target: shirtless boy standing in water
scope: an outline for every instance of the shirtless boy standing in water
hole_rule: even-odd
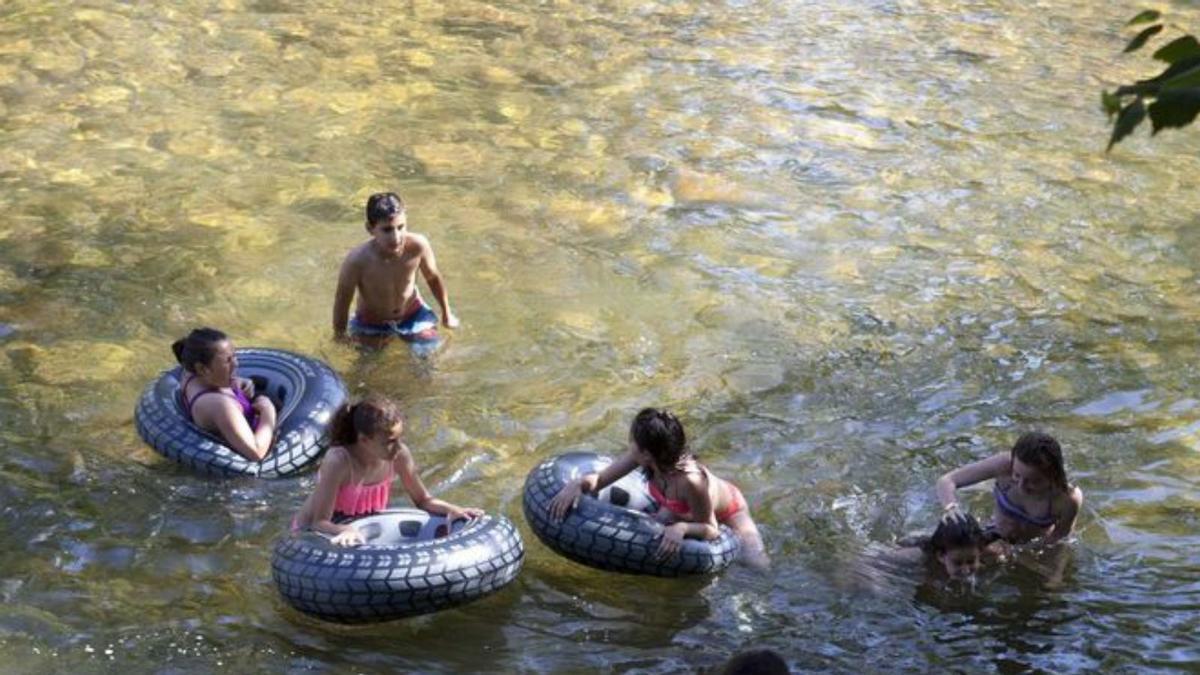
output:
[[[411,342],[431,342],[437,339],[437,317],[423,301],[416,284],[416,274],[419,269],[442,310],[442,325],[452,329],[459,324],[450,307],[447,292],[437,268],[430,243],[423,235],[408,232],[405,208],[399,196],[394,193],[379,193],[369,196],[366,207],[366,228],[372,238],[351,250],[341,266],[333,308],[333,327],[336,338],[344,338],[348,332],[365,343],[377,346],[390,337],[399,337]],[[354,318],[349,318],[349,306],[357,290],[358,300]]]

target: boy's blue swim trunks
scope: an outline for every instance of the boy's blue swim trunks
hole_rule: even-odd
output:
[[[375,323],[367,323],[354,316],[349,321],[348,332],[352,335],[371,337],[382,337],[386,336],[397,337],[409,342],[421,343],[438,341],[438,317],[420,298],[414,298],[414,307],[404,319]]]

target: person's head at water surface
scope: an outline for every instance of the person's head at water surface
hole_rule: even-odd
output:
[[[1062,450],[1059,442],[1049,435],[1041,432],[1027,432],[1019,437],[1011,451],[1011,474],[1012,483],[1023,492],[1030,495],[1040,496],[1053,492],[1066,492],[1070,490],[1066,477]]]
[[[345,403],[335,412],[331,425],[331,437],[333,444],[345,447],[355,446],[367,450],[379,459],[390,460],[394,458],[398,450],[403,428],[403,418],[399,407],[389,399],[380,396],[372,395],[354,404]]]
[[[786,662],[780,654],[774,650],[767,648],[758,648],[739,652],[729,659],[719,671],[719,675],[787,675],[790,671]]]
[[[212,328],[205,327],[192,330],[187,336],[172,343],[172,350],[177,360],[186,371],[212,382],[215,386],[229,386],[237,366],[236,356],[226,333]]]
[[[399,253],[403,248],[407,224],[406,210],[402,199],[394,192],[372,194],[368,199],[366,207],[366,229],[371,235],[376,246],[385,253]]]
[[[656,468],[664,473],[674,470],[686,456],[688,452],[686,436],[681,422],[675,415],[667,411],[654,408],[645,408],[638,413],[631,424],[630,433],[630,442],[635,446],[643,468],[647,469]]]
[[[983,552],[992,539],[984,531],[975,516],[963,513],[961,517],[943,519],[929,539],[920,546],[925,553],[937,561],[951,578],[965,578],[974,575],[979,569]]]

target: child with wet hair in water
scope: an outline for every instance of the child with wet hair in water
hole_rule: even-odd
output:
[[[444,515],[448,521],[483,516],[483,509],[461,507],[432,496],[422,482],[410,450],[402,441],[403,421],[397,406],[389,400],[378,396],[370,396],[354,405],[344,404],[335,414],[331,427],[332,446],[326,455],[318,472],[317,486],[292,522],[293,531],[310,528],[333,536],[332,541],[335,545],[352,546],[364,543],[362,534],[347,519],[365,516],[385,509],[389,503],[391,484],[397,476],[415,506],[434,515]]]
[[[1039,432],[1029,432],[1020,436],[1011,450],[948,472],[939,478],[936,484],[936,492],[945,512],[944,518],[955,519],[966,517],[956,499],[956,489],[992,479],[995,508],[989,530],[1009,543],[1020,544],[1040,538],[1045,543],[1055,543],[1070,535],[1083,502],[1083,495],[1079,488],[1068,483],[1060,443],[1049,435]]]
[[[907,545],[896,552],[896,557],[922,561],[934,567],[953,579],[969,579],[977,573],[984,559],[1000,557],[999,551],[988,547],[999,538],[993,533],[986,532],[972,515],[966,514],[962,518],[944,519],[940,522],[932,535],[913,538],[901,543]]]
[[[741,538],[743,559],[755,568],[764,569],[770,565],[761,537],[742,493],[735,485],[716,476],[690,452],[681,422],[670,412],[647,407],[637,414],[631,425],[628,450],[600,472],[588,474],[572,481],[563,487],[550,503],[550,517],[559,521],[575,506],[583,493],[595,493],[639,467],[648,477],[650,495],[660,506],[657,518],[666,525],[657,554],[661,559],[677,555],[685,538],[712,540],[719,538],[719,524],[726,524]]]
[[[172,351],[185,372],[180,382],[180,399],[188,419],[203,430],[219,435],[230,448],[252,461],[261,461],[268,455],[276,427],[276,409],[271,400],[263,394],[256,393],[253,381],[236,376],[237,358],[233,345],[223,332],[210,328],[198,328],[172,344]]]

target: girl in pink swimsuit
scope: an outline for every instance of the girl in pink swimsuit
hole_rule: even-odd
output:
[[[363,536],[351,523],[339,522],[381,511],[388,506],[392,481],[398,476],[415,506],[432,514],[445,516],[450,520],[479,517],[484,513],[481,509],[460,507],[432,496],[423,484],[410,450],[402,441],[403,421],[397,406],[386,398],[370,396],[355,405],[345,404],[336,412],[331,425],[332,448],[327,453],[318,472],[317,486],[292,522],[293,532],[308,528],[332,535],[334,544],[348,546],[363,544]]]
[[[199,328],[191,331],[188,336],[173,343],[172,350],[185,372],[180,383],[181,402],[190,422],[205,430],[219,435],[230,448],[252,461],[260,461],[267,456],[273,440],[276,423],[276,409],[269,398],[261,394],[255,394],[253,381],[236,376],[237,359],[233,345],[222,331],[210,328]]]
[[[728,525],[742,539],[744,559],[753,566],[762,569],[770,565],[762,540],[742,493],[735,485],[714,475],[688,450],[684,430],[678,418],[666,411],[648,408],[638,412],[631,426],[628,451],[600,472],[583,476],[568,483],[551,502],[551,517],[560,520],[576,505],[581,494],[596,492],[639,467],[648,476],[650,495],[661,505],[657,517],[666,525],[658,552],[659,556],[665,558],[677,554],[684,538],[712,540],[719,537],[718,524]]]

